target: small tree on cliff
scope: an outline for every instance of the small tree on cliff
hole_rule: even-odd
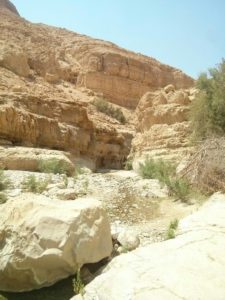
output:
[[[225,134],[225,60],[223,59],[221,63],[215,68],[209,69],[208,75],[204,73],[200,75],[197,81],[197,87],[200,91],[197,97],[193,102],[191,106],[190,114],[190,118],[192,126],[193,132],[193,137],[197,140],[202,140],[208,137],[213,136],[221,136]]]

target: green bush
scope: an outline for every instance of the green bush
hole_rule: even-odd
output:
[[[23,181],[22,186],[23,184],[23,189],[28,192],[37,193],[41,193],[45,191],[48,185],[51,180],[50,178],[45,179],[41,180],[38,180],[35,175],[30,175]]]
[[[148,179],[158,179],[160,182],[165,183],[168,181],[170,176],[175,174],[175,166],[174,166],[169,162],[164,161],[160,159],[160,160],[147,159],[144,163],[140,164],[140,173],[143,178]]]
[[[176,169],[174,165],[169,162],[161,160],[156,160],[148,159],[142,164],[140,164],[140,173],[143,178],[150,179],[157,179],[163,184],[167,185],[170,195],[176,197],[184,202],[188,202],[188,197],[191,191],[190,186],[186,180],[179,178],[176,177]]]
[[[0,295],[0,300],[7,300],[7,298],[3,297],[5,296]]]
[[[59,160],[55,158],[47,160],[41,160],[38,165],[38,170],[41,172],[46,173],[63,174],[68,174],[68,167],[65,161]]]
[[[169,194],[170,192],[171,196],[176,196],[176,197],[184,202],[187,202],[188,200],[188,196],[190,195],[191,189],[189,184],[185,179],[175,178],[170,178],[166,183],[169,189]]]
[[[212,136],[221,136],[225,134],[225,60],[221,60],[223,61],[215,68],[209,69],[209,76],[205,73],[200,75],[200,77],[198,78],[196,86],[200,91],[196,98],[192,103],[190,111],[190,118],[193,134],[194,140],[202,140]]]
[[[109,116],[113,118],[118,120],[121,124],[125,124],[126,122],[125,116],[120,108],[116,108],[114,107],[102,98],[95,99],[93,103],[98,111],[104,113]]]
[[[169,228],[174,229],[172,230],[176,230],[178,228],[179,220],[178,219],[174,219],[174,220],[170,222]]]
[[[166,239],[171,239],[175,238],[176,234],[176,231],[178,227],[179,221],[178,219],[174,219],[174,220],[170,222],[169,226],[166,233]]]
[[[2,191],[10,187],[11,182],[10,181],[5,175],[3,170],[0,169],[0,191]]]
[[[166,239],[174,239],[175,237],[175,230],[171,229],[173,228],[168,228],[167,232],[166,233]]]

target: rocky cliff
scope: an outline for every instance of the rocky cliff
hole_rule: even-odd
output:
[[[190,104],[194,99],[197,92],[196,88],[188,89],[184,89],[176,90],[173,85],[168,85],[163,89],[152,92],[148,92],[141,98],[135,111],[136,115],[136,134],[132,142],[132,146],[130,156],[134,162],[134,168],[138,169],[139,163],[147,158],[160,158],[176,162],[180,161],[192,151],[189,136],[190,138],[190,128],[188,119],[189,107]]]
[[[179,70],[163,64],[151,58],[125,50],[109,42],[98,40],[63,29],[48,26],[41,24],[33,24],[20,17],[15,7],[9,1],[0,0],[0,132],[1,144],[46,148],[69,151],[76,158],[81,157],[94,162],[95,165],[103,167],[120,167],[130,152],[131,142],[136,130],[133,120],[133,113],[138,104],[140,99],[146,92],[155,91],[169,84],[173,84],[175,88],[190,88],[193,84],[193,80]],[[126,124],[122,124],[117,120],[98,111],[93,103],[98,98],[104,99],[123,112],[127,120]]]

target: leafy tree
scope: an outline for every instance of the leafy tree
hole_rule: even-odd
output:
[[[215,68],[209,69],[208,74],[206,73],[201,74],[198,79],[196,85],[199,90],[199,92],[196,98],[193,102],[191,106],[190,115],[191,125],[192,123],[193,136],[195,140],[202,140],[207,138],[211,136],[221,136],[225,134],[225,60],[223,59],[221,63]]]

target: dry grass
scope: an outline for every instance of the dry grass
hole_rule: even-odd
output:
[[[181,176],[187,178],[190,183],[201,191],[206,192],[210,194],[219,191],[225,192],[225,137],[221,138],[217,138],[206,140],[191,157],[188,162],[185,168],[181,171]]]

